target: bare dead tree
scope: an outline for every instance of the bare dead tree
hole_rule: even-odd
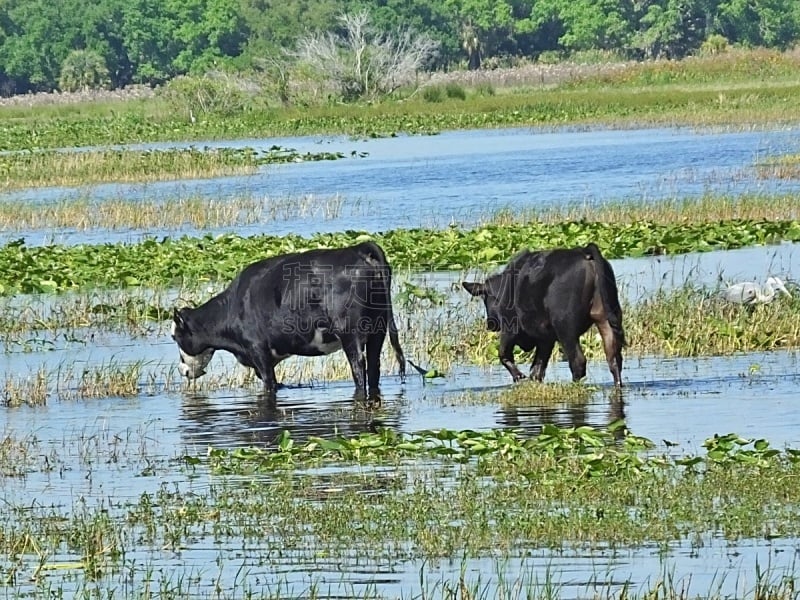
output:
[[[438,42],[426,35],[416,33],[409,29],[401,29],[390,35],[376,30],[370,22],[370,16],[365,10],[354,14],[344,14],[338,17],[344,34],[339,35],[329,32],[307,36],[300,39],[293,54],[295,58],[328,82],[345,99],[367,98],[372,99],[391,93],[400,87],[414,82],[416,73],[425,67],[438,50]]]

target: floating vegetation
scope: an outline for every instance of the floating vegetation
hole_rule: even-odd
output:
[[[585,221],[554,223],[533,222],[515,225],[489,225],[469,230],[399,229],[373,235],[358,231],[316,234],[308,238],[291,234],[284,236],[261,235],[249,237],[235,235],[150,239],[134,244],[118,244],[28,247],[23,239],[11,241],[0,249],[0,295],[42,292],[61,292],[72,289],[141,286],[161,287],[183,283],[190,286],[205,281],[231,280],[245,266],[257,259],[306,249],[343,247],[365,239],[372,239],[381,244],[394,268],[426,270],[458,270],[480,266],[487,267],[501,265],[522,248],[545,248],[577,246],[595,242],[607,258],[698,252],[800,240],[800,223],[796,220],[732,220],[713,223],[661,224],[643,220],[635,223],[614,224]]]
[[[624,421],[615,421],[605,430],[597,430],[587,426],[562,429],[552,425],[545,425],[541,434],[533,438],[524,438],[512,430],[476,431],[426,430],[404,435],[390,429],[383,429],[376,433],[364,433],[354,438],[339,437],[328,439],[312,436],[304,445],[295,444],[288,430],[284,430],[276,442],[274,449],[240,448],[232,450],[212,448],[208,451],[209,463],[214,473],[272,472],[280,468],[308,467],[333,462],[357,463],[362,464],[426,455],[464,463],[474,458],[499,457],[513,463],[517,458],[536,453],[554,458],[549,467],[558,468],[559,458],[576,457],[587,461],[586,476],[599,476],[610,470],[616,473],[619,469],[618,458],[632,469],[644,468],[646,461],[636,456],[638,451],[654,446],[649,440],[628,433],[624,436],[621,449],[613,444],[616,440],[614,433],[624,429]],[[609,449],[608,462],[603,461],[603,449]],[[197,464],[198,458],[187,457],[188,464]]]

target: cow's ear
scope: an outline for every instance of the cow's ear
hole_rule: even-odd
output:
[[[173,320],[175,324],[178,329],[182,330],[186,328],[186,323],[181,310],[176,307],[173,313]]]
[[[485,295],[485,285],[481,283],[475,282],[469,282],[465,281],[461,283],[465,290],[473,296],[481,296]]]

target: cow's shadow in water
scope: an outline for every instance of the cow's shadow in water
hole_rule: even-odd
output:
[[[567,401],[555,403],[545,402],[522,405],[500,403],[495,414],[497,426],[501,428],[518,429],[531,436],[540,435],[543,425],[550,424],[563,428],[589,426],[599,429],[604,429],[610,424],[618,420],[625,420],[625,399],[628,391],[628,387],[616,388],[613,384],[601,385],[592,383],[600,389],[590,402],[571,402]],[[516,384],[468,387],[463,389],[473,392],[498,393]],[[620,428],[614,431],[614,438],[621,439],[624,435],[624,429]]]
[[[284,431],[288,431],[296,443],[304,443],[311,436],[330,438],[335,436],[354,437],[366,432],[373,432],[383,427],[395,427],[400,420],[402,390],[365,400],[355,397],[351,386],[328,385],[316,387],[306,386],[285,386],[273,399],[260,392],[225,395],[185,392],[182,399],[182,419],[179,426],[186,443],[225,446],[273,446]]]

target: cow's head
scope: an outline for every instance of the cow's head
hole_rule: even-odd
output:
[[[486,326],[489,331],[497,332],[501,330],[503,320],[503,316],[501,312],[501,304],[497,292],[494,278],[490,278],[484,283],[463,281],[462,284],[465,290],[473,296],[482,298],[486,311]]]
[[[214,349],[210,348],[200,351],[195,350],[195,339],[186,315],[187,308],[174,310],[171,334],[173,339],[179,347],[180,359],[178,369],[180,374],[190,380],[196,379],[205,374],[205,370],[214,355]]]

